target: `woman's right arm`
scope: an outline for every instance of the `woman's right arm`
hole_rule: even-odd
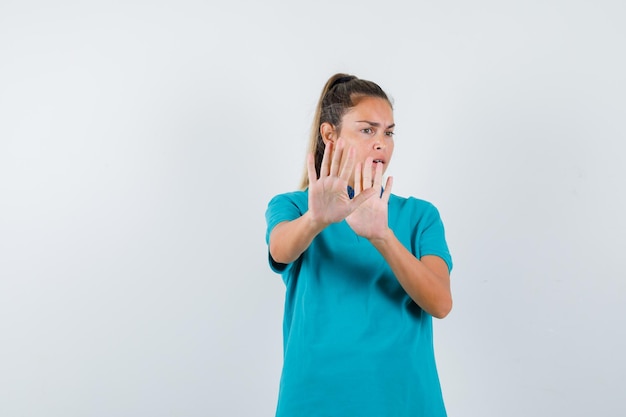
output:
[[[296,260],[309,246],[313,240],[326,226],[315,221],[310,212],[306,212],[305,214],[295,220],[282,222],[276,225],[270,234],[269,243],[269,251],[272,259],[278,263],[288,264]]]

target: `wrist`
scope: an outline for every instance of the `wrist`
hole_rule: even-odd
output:
[[[395,234],[391,228],[387,227],[383,233],[378,236],[374,237],[368,239],[372,245],[379,249],[380,249],[388,245],[395,238]]]
[[[329,223],[324,222],[316,218],[311,211],[306,211],[302,217],[305,219],[307,226],[312,234],[316,235],[329,225]]]

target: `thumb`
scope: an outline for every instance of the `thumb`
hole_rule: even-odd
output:
[[[353,198],[351,201],[351,203],[354,207],[355,208],[359,206],[367,200],[376,194],[376,189],[372,187],[369,188],[365,190],[364,190]]]

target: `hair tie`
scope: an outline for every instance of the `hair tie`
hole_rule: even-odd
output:
[[[340,84],[342,84],[348,82],[357,78],[357,77],[350,75],[346,76],[344,76],[337,79],[332,83],[329,89],[329,90]]]

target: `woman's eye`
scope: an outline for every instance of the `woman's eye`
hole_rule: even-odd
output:
[[[390,137],[392,137],[396,134],[392,131],[388,131],[387,133],[386,131],[386,135]]]
[[[361,130],[363,133],[370,134],[372,133],[372,129],[370,128],[365,128]]]

